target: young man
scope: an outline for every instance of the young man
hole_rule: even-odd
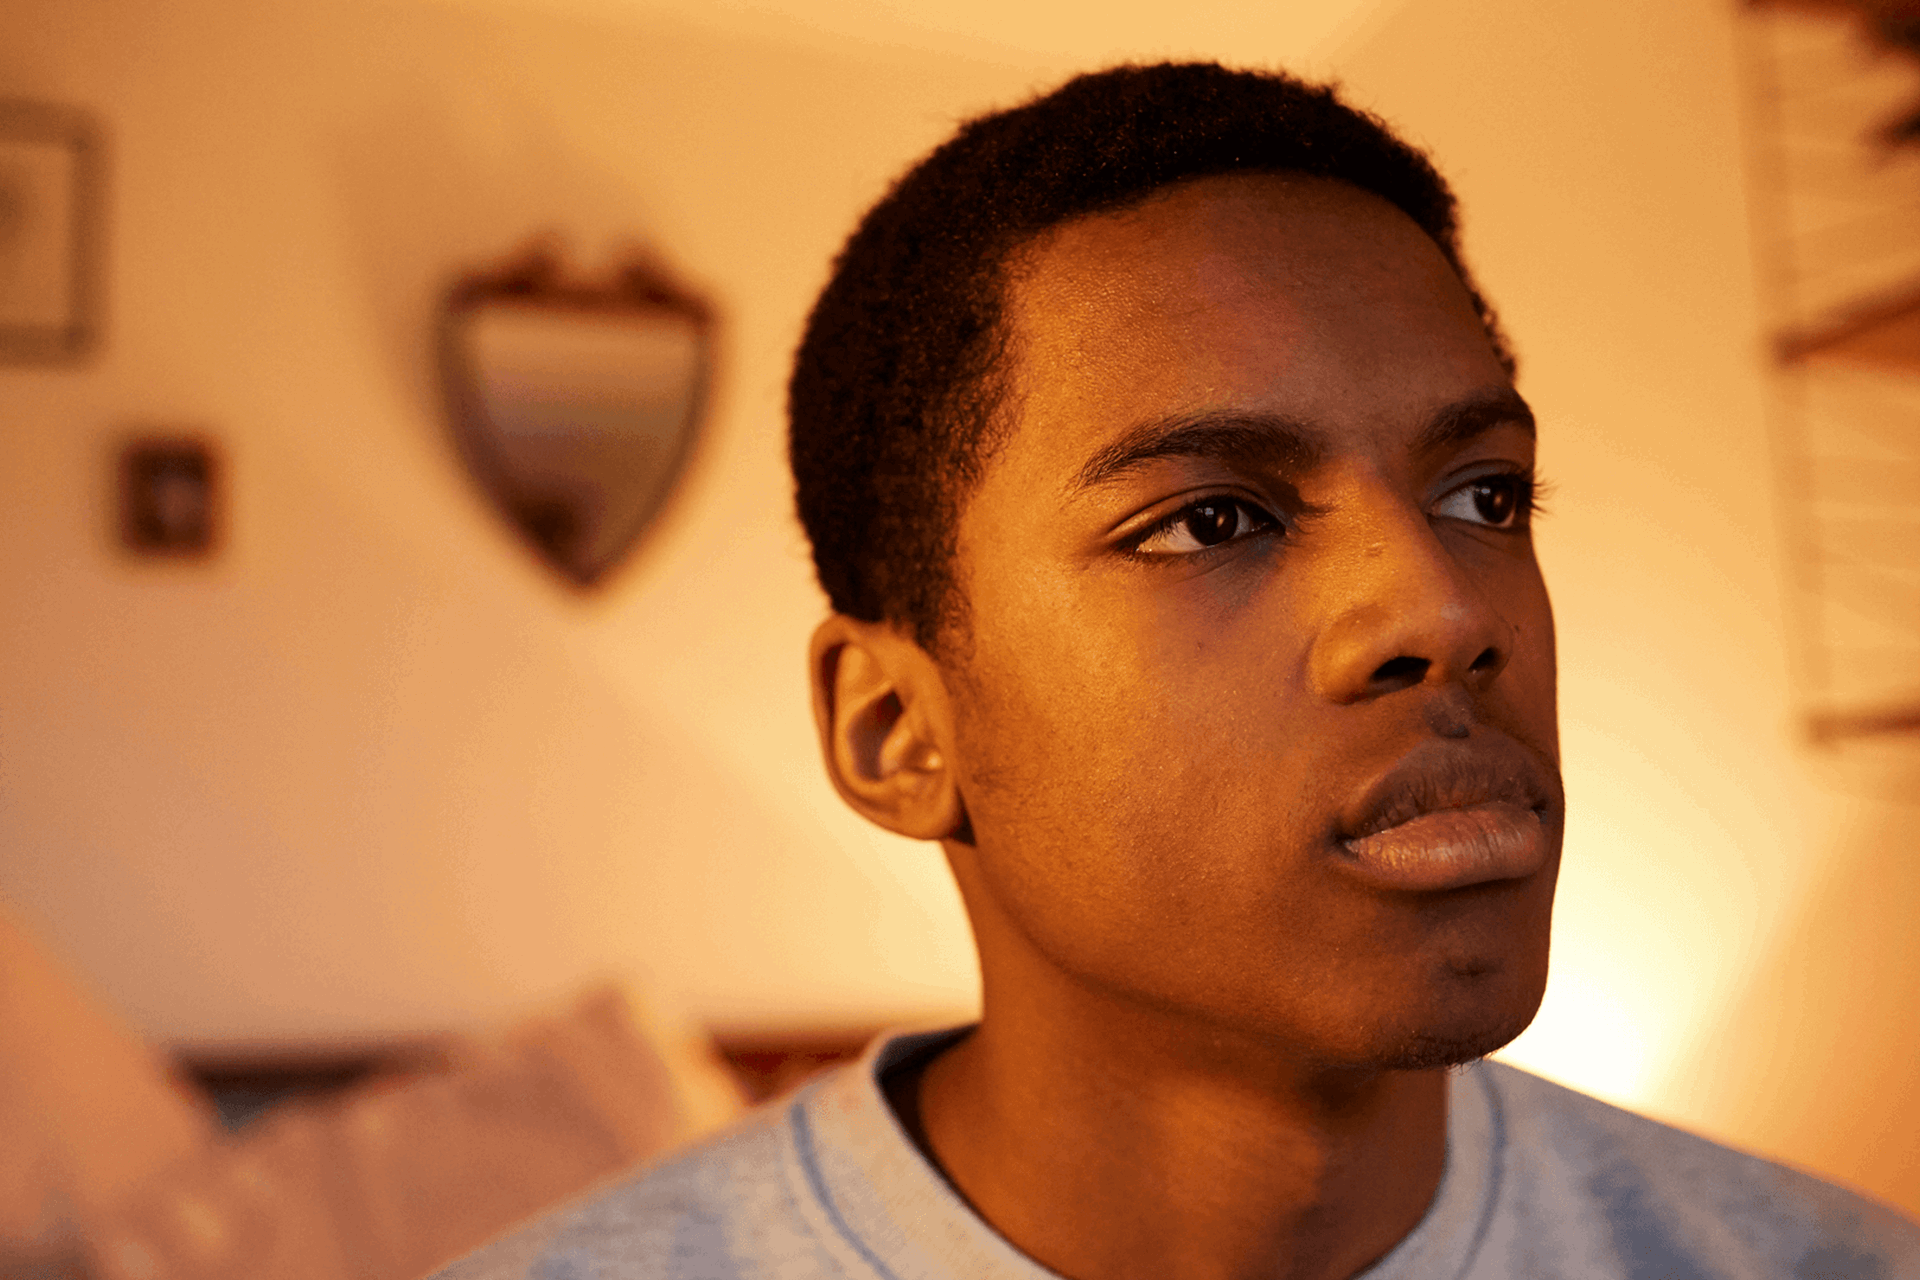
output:
[[[1524,1029],[1542,996],[1562,826],[1551,611],[1530,542],[1535,427],[1493,317],[1459,260],[1451,194],[1422,157],[1326,91],[1280,77],[1185,65],[1110,70],[969,126],[905,177],[855,232],[813,314],[791,385],[792,455],[801,512],[833,610],[811,648],[815,709],[829,773],[847,803],[890,830],[943,843],[981,952],[985,1014],[976,1028],[889,1041],[785,1103],[454,1268],[453,1277],[1127,1278],[1920,1276],[1920,1231],[1890,1211],[1808,1178],[1656,1125],[1480,1058]]]

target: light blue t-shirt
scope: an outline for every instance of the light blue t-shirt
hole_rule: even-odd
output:
[[[1450,1083],[1446,1164],[1434,1201],[1415,1230],[1364,1275],[1367,1280],[1920,1280],[1920,1228],[1892,1210],[1832,1185],[1626,1112],[1501,1064],[1481,1062],[1456,1071]],[[973,1213],[915,1148],[884,1100],[879,1081],[884,1071],[956,1032],[882,1039],[856,1064],[835,1071],[707,1141],[536,1222],[443,1271],[437,1280],[605,1280],[660,1277],[675,1280],[1057,1280]]]

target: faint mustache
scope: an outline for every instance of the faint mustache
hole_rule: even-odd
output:
[[[1429,813],[1500,802],[1511,803],[1544,815],[1563,806],[1563,793],[1558,773],[1515,740],[1487,732],[1468,742],[1428,740],[1408,752],[1365,789],[1343,815],[1339,835],[1343,841],[1368,837]]]

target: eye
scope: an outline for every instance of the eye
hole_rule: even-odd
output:
[[[1181,555],[1204,551],[1253,534],[1280,527],[1281,522],[1271,514],[1249,502],[1225,496],[1216,496],[1199,500],[1180,509],[1148,530],[1131,544],[1131,550],[1140,555]]]
[[[1433,514],[1497,529],[1524,528],[1534,508],[1535,483],[1530,476],[1519,474],[1494,474],[1477,478],[1449,492],[1433,508]]]

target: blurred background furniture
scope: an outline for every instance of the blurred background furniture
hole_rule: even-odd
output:
[[[1797,684],[1807,731],[1817,741],[1920,732],[1920,3],[1915,0],[1749,0],[1740,29],[1747,84],[1756,253],[1774,360],[1773,429],[1791,574],[1789,611],[1795,634]]]
[[[0,917],[0,1190],[0,1277],[98,1276],[110,1280],[411,1280],[474,1248],[517,1222],[733,1118],[743,1107],[742,1089],[704,1040],[650,1016],[617,987],[594,991],[558,1014],[527,1020],[493,1037],[451,1036],[279,1076],[286,1096],[228,1129],[207,1092],[133,1035],[58,968],[9,915]]]

